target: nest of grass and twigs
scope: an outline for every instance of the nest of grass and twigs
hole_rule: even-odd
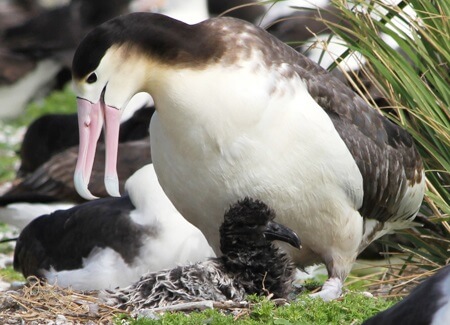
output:
[[[159,308],[143,309],[132,313],[103,304],[98,297],[98,291],[81,292],[48,284],[34,277],[29,277],[26,285],[18,290],[13,290],[0,293],[0,324],[100,324],[127,323],[142,317],[155,320],[165,313],[182,312],[187,314],[204,310],[213,309],[225,315],[231,315],[235,320],[249,316],[256,305],[260,303],[250,297],[249,301],[236,302],[228,301],[224,302],[210,301],[203,301],[180,303]],[[278,307],[287,304],[286,299],[272,299],[271,295],[267,298],[273,306]]]
[[[115,308],[102,303],[98,297],[98,291],[81,292],[68,288],[62,288],[55,285],[51,285],[34,277],[29,277],[26,285],[18,290],[12,290],[0,293],[0,324],[101,324],[128,323],[135,319],[143,317],[151,319],[159,319],[160,314],[178,312],[189,313],[213,309],[227,315],[232,315],[235,320],[249,316],[256,305],[260,303],[250,297],[249,301],[236,302],[228,301],[223,302],[215,301],[206,301],[184,302],[159,308],[145,309],[134,312],[130,312]],[[288,304],[286,299],[273,299],[270,294],[267,298],[273,306],[278,307]]]
[[[27,285],[16,291],[8,291],[0,293],[0,324],[38,324],[57,323],[64,324],[68,323],[77,324],[111,324],[118,313],[125,313],[124,311],[102,304],[97,297],[97,292],[86,292],[82,293],[69,289],[47,284],[36,278],[29,278]]]

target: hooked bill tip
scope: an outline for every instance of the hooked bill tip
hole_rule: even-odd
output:
[[[116,176],[105,176],[105,177],[104,181],[106,190],[109,195],[115,197],[120,197],[119,184],[118,177]]]
[[[80,196],[87,200],[91,200],[99,198],[93,195],[92,194],[87,187],[87,185],[84,181],[83,175],[82,175],[81,171],[75,171],[74,178],[74,185],[76,190]]]

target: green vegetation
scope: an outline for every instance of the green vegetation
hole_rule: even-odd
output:
[[[24,277],[19,273],[15,271],[14,270],[12,266],[8,266],[5,268],[0,269],[0,278],[4,281],[12,282],[15,281],[25,281]]]
[[[248,310],[246,309],[230,311],[208,310],[186,314],[180,312],[174,313],[166,313],[161,315],[159,319],[154,320],[147,318],[142,318],[134,320],[125,316],[119,317],[116,324],[123,324],[125,319],[130,324],[136,325],[171,324],[240,324],[244,325],[261,324],[286,325],[297,324],[360,324],[364,320],[394,304],[397,300],[389,300],[369,298],[359,293],[349,293],[340,300],[326,303],[319,299],[311,299],[306,295],[302,295],[294,302],[285,306],[277,307],[273,302],[266,299],[253,297],[250,299],[253,303],[252,307]]]
[[[328,23],[332,30],[349,44],[350,50],[342,56],[345,57],[355,51],[362,53],[367,61],[362,74],[372,82],[389,102],[390,107],[381,108],[383,113],[395,122],[408,130],[413,136],[424,161],[427,181],[427,189],[423,211],[435,227],[418,228],[405,232],[404,236],[411,242],[410,247],[402,247],[409,253],[405,261],[426,269],[436,269],[450,262],[450,226],[448,222],[450,218],[450,58],[450,2],[419,0],[399,1],[398,5],[388,5],[379,0],[352,2],[359,6],[359,10],[351,10],[355,6],[344,0],[333,0],[333,4],[338,7],[343,18],[350,26]],[[387,35],[398,43],[400,49],[394,49],[381,34]],[[358,83],[360,89],[364,89],[363,78],[347,76]],[[401,249],[398,244],[390,244]],[[408,4],[414,11],[408,9]]]
[[[41,116],[46,114],[53,113],[76,113],[76,99],[74,94],[70,86],[66,86],[63,90],[59,91],[55,91],[51,93],[48,97],[41,101],[35,102],[29,104],[26,109],[26,113],[14,120],[10,121],[10,124],[14,126],[27,126],[36,119]]]
[[[61,91],[55,91],[42,101],[30,103],[27,107],[25,112],[26,113],[15,119],[7,121],[0,121],[0,128],[5,138],[4,140],[0,141],[0,184],[5,181],[14,179],[15,175],[16,165],[18,162],[17,154],[16,154],[20,147],[20,145],[9,139],[14,138],[21,128],[26,127],[37,118],[45,114],[52,113],[76,113],[76,105],[75,96],[68,85],[66,88]]]
[[[14,178],[15,174],[15,165],[18,161],[15,151],[19,149],[14,145],[10,145],[7,143],[0,143],[0,185],[4,181],[6,181]]]
[[[13,253],[14,250],[13,246],[8,243],[0,243],[0,254],[9,254]],[[1,223],[0,222],[0,227],[8,229],[8,225]],[[2,233],[6,231],[7,230],[0,229],[0,233]]]

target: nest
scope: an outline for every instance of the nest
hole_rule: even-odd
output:
[[[210,309],[214,309],[233,314],[235,319],[249,314],[253,304],[245,301],[239,302],[226,301],[222,302],[214,301],[206,301],[184,302],[159,308],[145,309],[132,312],[115,308],[102,303],[98,297],[98,291],[81,292],[48,284],[36,278],[30,277],[26,286],[16,291],[0,292],[0,324],[28,324],[32,325],[45,324],[59,325],[74,324],[112,324],[119,314],[135,317],[145,317],[157,319],[159,314],[167,312],[188,312]],[[286,299],[272,299],[270,294],[267,298],[277,306],[286,305]]]
[[[69,288],[62,288],[44,283],[35,278],[29,280],[28,284],[22,288],[16,291],[8,291],[0,293],[0,324],[109,324],[113,323],[113,319],[117,314],[126,312],[101,303],[97,297],[97,291],[80,293]]]

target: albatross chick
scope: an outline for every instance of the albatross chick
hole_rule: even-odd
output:
[[[225,214],[223,223],[220,229],[220,236],[222,256],[187,266],[181,266],[168,270],[146,274],[137,282],[127,288],[105,292],[101,295],[104,300],[123,309],[137,309],[159,307],[181,302],[205,300],[224,301],[230,300],[241,301],[249,294],[265,295],[270,293],[277,297],[286,297],[289,292],[295,268],[286,255],[272,244],[271,240],[280,240],[299,248],[300,242],[296,234],[288,228],[273,221],[275,214],[264,203],[247,198],[231,207]]]

